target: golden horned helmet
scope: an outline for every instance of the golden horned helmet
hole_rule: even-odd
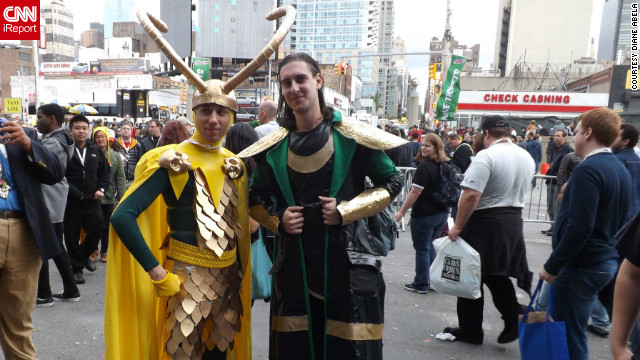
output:
[[[195,87],[192,104],[193,109],[200,104],[213,103],[218,104],[237,112],[238,108],[236,96],[234,89],[257,69],[266,62],[283,40],[293,24],[296,14],[296,9],[289,4],[275,9],[267,14],[266,20],[274,20],[286,16],[280,26],[264,49],[246,66],[227,81],[213,80],[203,81],[190,67],[186,65],[160,32],[166,33],[168,29],[165,23],[148,12],[138,11],[137,16],[143,27],[168,58]]]

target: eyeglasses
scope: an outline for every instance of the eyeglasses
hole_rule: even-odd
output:
[[[126,127],[122,127],[121,130],[124,131],[131,131],[131,128]]]

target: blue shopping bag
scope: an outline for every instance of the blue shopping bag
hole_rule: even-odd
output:
[[[271,297],[271,276],[269,272],[272,266],[272,262],[266,250],[266,246],[263,239],[261,227],[259,227],[259,238],[251,244],[252,288],[252,299],[267,299]]]
[[[550,295],[546,314],[543,322],[527,323],[534,302],[541,289],[543,280],[540,279],[525,313],[523,317],[519,322],[519,341],[521,357],[522,360],[570,360],[569,355],[565,324],[564,322],[555,321],[549,318],[549,314],[553,312],[554,302],[553,287],[550,288]]]

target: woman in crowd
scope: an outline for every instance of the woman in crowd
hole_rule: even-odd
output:
[[[116,195],[121,198],[125,190],[125,180],[124,169],[121,156],[109,147],[109,130],[105,127],[96,127],[93,131],[92,138],[93,142],[100,147],[108,161],[109,165],[109,185],[104,194],[101,200],[101,204],[105,227],[101,236],[100,256],[100,260],[103,264],[107,262],[107,256],[109,232],[109,220],[114,208],[116,201]]]
[[[237,154],[254,143],[259,140],[259,136],[253,127],[247,123],[235,123],[229,130],[225,138],[225,148],[226,148],[235,154]],[[255,167],[254,159],[250,158],[245,160],[245,164],[247,169],[247,175],[250,177]]]
[[[450,160],[446,155],[443,143],[440,137],[434,134],[428,134],[422,138],[421,155],[424,160],[418,165],[409,194],[401,208],[394,216],[396,221],[400,221],[410,207],[412,208],[410,225],[413,244],[416,253],[415,276],[413,282],[405,285],[406,290],[426,295],[430,284],[429,277],[429,268],[436,255],[432,242],[433,238],[445,226],[448,216],[448,208],[433,202],[433,194],[437,191],[440,180],[439,171],[441,163]]]
[[[163,125],[162,133],[159,146],[162,146],[170,144],[178,144],[190,137],[187,127],[179,120],[171,120]]]

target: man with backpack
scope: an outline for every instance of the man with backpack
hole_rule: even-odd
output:
[[[522,209],[525,201],[526,193],[533,176],[534,162],[530,155],[511,141],[511,127],[502,116],[489,116],[483,121],[482,130],[484,150],[478,153],[466,172],[461,185],[463,191],[460,197],[458,213],[454,226],[449,231],[450,241],[457,241],[458,235],[472,246],[480,255],[482,266],[482,282],[490,289],[494,303],[500,312],[505,323],[504,329],[497,339],[498,343],[508,343],[518,339],[518,318],[519,306],[513,285],[509,277],[517,278],[519,287],[530,293],[532,277],[527,262],[523,231]],[[482,344],[484,335],[482,327],[483,317],[484,295],[477,299],[457,298],[457,309],[459,327],[446,327],[443,332],[454,335],[456,340],[476,344]]]

